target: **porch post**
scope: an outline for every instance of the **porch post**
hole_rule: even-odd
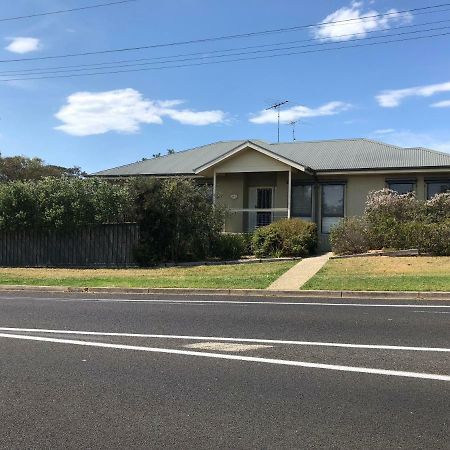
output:
[[[288,178],[288,217],[290,220],[291,216],[291,198],[292,194],[291,190],[292,184],[292,169],[293,168],[289,167]]]

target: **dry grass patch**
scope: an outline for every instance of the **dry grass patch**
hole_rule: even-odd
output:
[[[266,263],[239,265],[225,265],[147,269],[58,269],[36,268],[0,268],[0,284],[7,285],[32,285],[94,287],[166,287],[197,288],[265,288],[297,262],[272,262]]]
[[[450,291],[450,257],[366,257],[362,258],[355,258],[330,260],[319,273],[308,282],[302,289],[361,290],[423,291]]]

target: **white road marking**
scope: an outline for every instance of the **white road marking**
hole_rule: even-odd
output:
[[[73,340],[44,337],[8,334],[0,333],[0,338],[35,341],[83,346],[137,351],[181,355],[250,362],[299,367],[322,369],[336,371],[371,374],[422,379],[445,381],[450,382],[450,375],[433,374],[391,370],[348,366],[314,363],[299,361],[273,359],[236,355],[201,352],[173,349],[147,347],[118,344]]]
[[[109,298],[81,298],[41,297],[4,297],[0,296],[0,300],[18,300],[23,299],[37,301],[49,301],[72,302],[83,301],[97,303],[149,303],[172,304],[196,304],[205,305],[216,304],[257,305],[290,306],[315,306],[338,307],[359,307],[402,308],[446,308],[450,309],[450,305],[409,304],[379,304],[357,303],[312,302],[280,301],[245,301],[223,300],[184,300],[162,299],[131,299]]]
[[[192,349],[211,350],[231,352],[241,352],[245,351],[256,350],[266,348],[272,348],[272,346],[266,345],[254,345],[236,343],[218,342],[201,342],[197,343],[185,345],[183,347]]]
[[[450,352],[450,348],[428,347],[397,346],[385,345],[361,344],[338,343],[306,341],[242,338],[217,337],[205,336],[172,335],[150,334],[128,333],[103,332],[70,330],[39,329],[31,328],[16,328],[0,327],[0,331],[13,332],[59,334],[66,334],[92,336],[123,337],[138,338],[173,339],[182,340],[200,340],[211,341],[234,342],[240,342],[260,344],[278,344],[291,345],[312,346],[335,347],[369,349],[393,350],[414,351],[439,352]]]
[[[440,314],[450,314],[450,311],[422,311],[416,310],[418,311],[414,311],[412,312],[419,313],[423,313]]]

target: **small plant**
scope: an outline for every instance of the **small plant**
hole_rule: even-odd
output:
[[[241,258],[246,252],[247,247],[247,243],[244,235],[240,234],[223,233],[219,235],[212,241],[211,248],[211,256],[220,258],[222,260],[237,260]]]
[[[341,220],[337,225],[332,228],[330,235],[330,241],[333,251],[337,254],[350,254],[365,253],[370,249],[369,238],[369,232],[368,225],[365,219],[356,217],[352,217]]]
[[[257,229],[253,235],[252,242],[255,256],[260,257],[304,256],[307,256],[315,251],[317,244],[317,229],[316,224],[299,219],[285,219]]]

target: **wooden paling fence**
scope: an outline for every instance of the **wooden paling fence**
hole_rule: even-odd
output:
[[[0,231],[0,266],[7,267],[124,267],[136,265],[133,255],[133,249],[139,241],[139,225],[134,223],[124,223],[122,224],[108,224],[81,228],[68,231],[32,230]]]

